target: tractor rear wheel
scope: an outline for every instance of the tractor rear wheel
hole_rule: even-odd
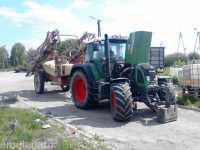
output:
[[[114,83],[111,88],[111,109],[112,115],[114,120],[119,121],[127,121],[131,119],[133,114],[133,100],[132,95],[129,84],[127,83]]]
[[[35,91],[37,94],[41,94],[44,93],[45,78],[44,73],[40,71],[36,71],[38,72],[35,72],[34,77],[34,85]]]
[[[92,104],[92,102],[93,98],[92,93],[90,89],[91,89],[91,86],[86,75],[81,71],[76,71],[73,75],[71,81],[71,87],[70,85],[71,89],[72,97],[74,103],[77,108],[85,109],[89,108]]]

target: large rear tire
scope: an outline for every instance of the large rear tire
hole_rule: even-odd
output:
[[[127,83],[113,83],[111,89],[111,110],[113,118],[116,121],[127,121],[131,119],[133,114],[133,100],[132,95],[129,84]]]
[[[91,90],[91,86],[89,81],[88,80],[87,76],[81,71],[76,71],[73,75],[71,81],[71,90],[72,98],[74,103],[77,108],[86,109],[91,107],[93,102],[91,101],[94,101],[93,96]]]
[[[37,94],[41,94],[44,93],[45,78],[44,73],[40,71],[36,71],[38,72],[35,72],[34,77],[34,87],[35,91]]]

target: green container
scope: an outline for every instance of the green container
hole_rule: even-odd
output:
[[[127,48],[125,56],[125,59],[126,63],[131,64],[149,63],[149,53],[151,42],[152,36],[152,32],[140,31],[136,31],[138,32],[134,32],[130,33],[130,35],[127,44]]]

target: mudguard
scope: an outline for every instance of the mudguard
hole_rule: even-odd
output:
[[[90,82],[94,82],[95,80],[95,76],[92,71],[92,69],[90,65],[91,64],[77,64],[73,65],[70,76],[72,77],[73,73],[77,70],[81,70],[82,72],[86,74],[87,78]]]

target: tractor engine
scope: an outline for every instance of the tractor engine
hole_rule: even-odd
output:
[[[113,70],[113,72],[117,72],[118,71],[120,73],[117,76],[121,78],[128,78],[130,82],[131,90],[133,98],[134,101],[143,102],[151,109],[156,112],[160,106],[168,107],[171,105],[175,105],[176,103],[175,95],[174,94],[173,87],[169,87],[169,86],[164,84],[160,85],[158,85],[156,78],[156,72],[153,66],[149,65],[149,64],[129,65],[125,64],[124,67],[119,70],[116,71]],[[121,65],[123,64],[116,64],[116,66]],[[117,69],[120,67],[116,67]]]

